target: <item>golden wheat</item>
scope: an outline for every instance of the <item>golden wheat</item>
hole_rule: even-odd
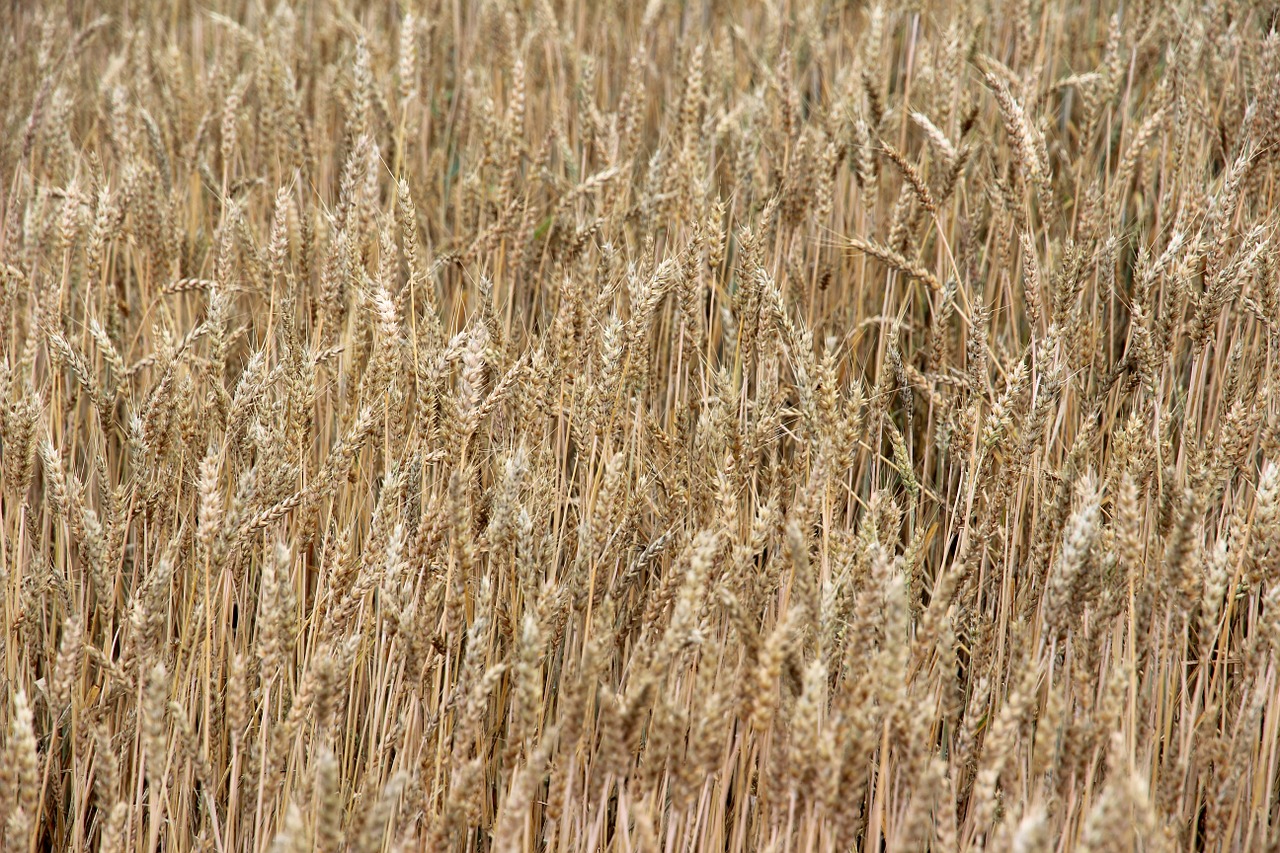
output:
[[[0,13],[0,739],[0,849],[7,851],[664,851],[1259,850],[1280,848],[1280,279],[1275,257],[1280,166],[1280,40],[1275,9],[1251,2],[691,3],[546,0],[264,3],[10,2]]]

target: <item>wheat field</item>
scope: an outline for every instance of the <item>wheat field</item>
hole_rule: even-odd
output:
[[[0,10],[0,850],[35,851],[547,851],[1244,851],[1280,849],[1280,35],[1280,8],[1241,0],[977,0],[876,3],[721,0],[321,0],[293,5],[252,0],[15,0]]]

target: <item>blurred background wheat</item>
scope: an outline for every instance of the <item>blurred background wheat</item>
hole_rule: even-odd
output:
[[[1280,846],[1280,444],[1278,440],[1280,55],[1274,4],[1241,0],[822,2],[521,0],[42,2],[0,10],[0,545],[0,847],[7,851],[874,851],[1261,850]]]

